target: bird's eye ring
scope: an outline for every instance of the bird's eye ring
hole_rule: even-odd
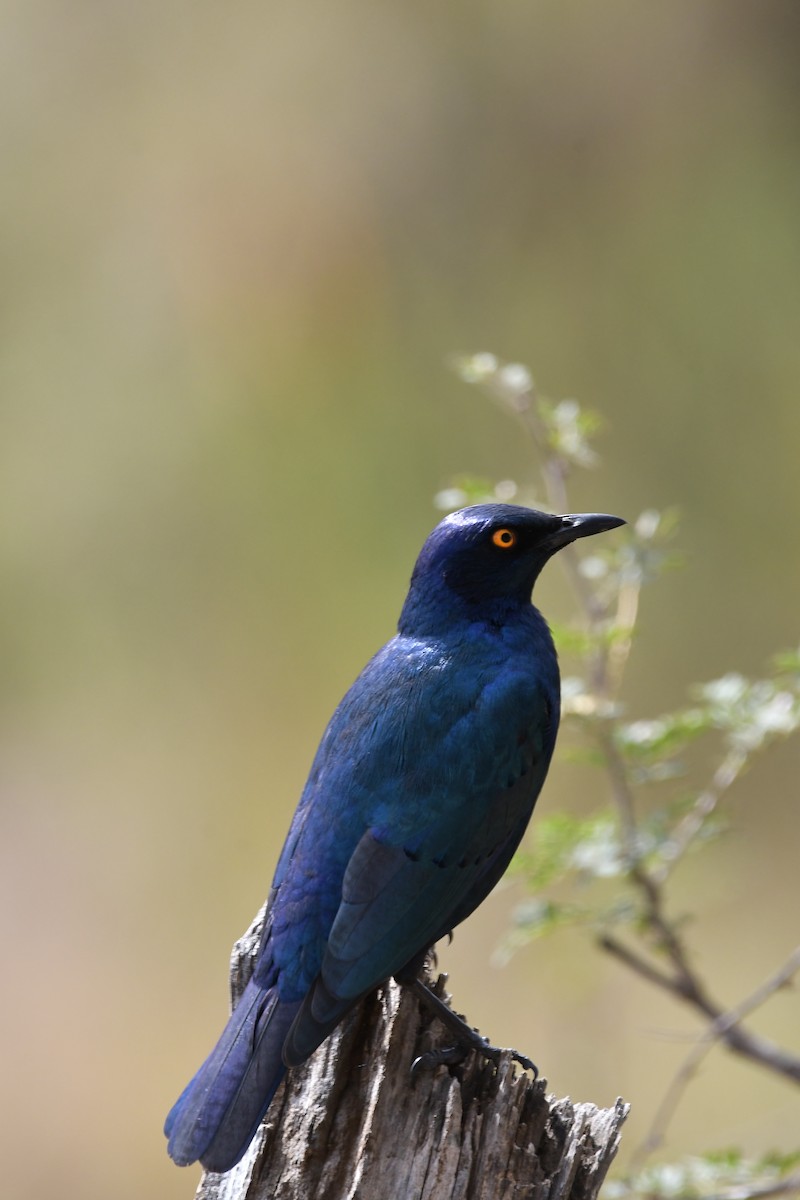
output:
[[[515,532],[508,528],[502,528],[494,531],[492,535],[492,540],[494,545],[502,549],[510,549],[517,543],[517,536]]]

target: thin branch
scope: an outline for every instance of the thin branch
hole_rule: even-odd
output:
[[[609,728],[601,728],[599,739],[611,781],[613,797],[619,811],[628,867],[629,878],[641,894],[644,904],[644,913],[647,924],[656,937],[659,946],[666,952],[677,974],[671,986],[687,998],[698,998],[703,995],[701,985],[691,970],[684,947],[663,911],[663,897],[659,886],[638,858],[638,831],[633,794],[624,761],[620,755]]]
[[[638,856],[638,827],[633,793],[625,764],[615,744],[611,727],[606,724],[598,724],[598,738],[610,779],[613,797],[619,812],[626,860],[629,871],[633,872],[636,868]]]
[[[710,999],[697,978],[687,965],[673,977],[659,970],[640,955],[609,935],[598,938],[598,945],[647,980],[711,1018],[712,1024],[707,1034],[725,1043],[730,1050],[794,1081],[800,1083],[800,1057],[785,1051],[770,1040],[743,1028],[739,1024],[742,1017],[767,999],[790,979],[800,968],[800,947],[796,950],[781,970],[761,985],[751,996],[729,1010],[725,1010]]]
[[[656,1113],[646,1136],[634,1155],[634,1163],[639,1164],[663,1143],[665,1133],[669,1123],[685,1090],[698,1071],[701,1062],[717,1042],[721,1040],[745,1017],[761,1006],[776,992],[787,985],[800,969],[800,946],[798,946],[782,966],[747,997],[714,1020],[700,1036],[673,1079]],[[654,981],[664,987],[665,983],[663,979]],[[762,1193],[745,1193],[751,1195]]]
[[[681,994],[678,980],[660,971],[646,960],[610,935],[603,935],[598,938],[597,943],[599,947],[616,958],[626,966],[651,983],[675,994]]]
[[[679,824],[662,854],[662,864],[653,871],[653,878],[658,885],[663,884],[711,815],[724,795],[740,775],[748,761],[747,752],[735,746],[727,754],[714,773],[710,782],[697,798],[691,810]]]
[[[624,631],[624,636],[620,637],[611,644],[608,651],[608,670],[610,682],[614,693],[618,691],[633,644],[633,633],[637,620],[641,586],[640,582],[623,582],[620,586],[617,603],[617,610],[613,628],[619,631]]]
[[[726,1010],[713,1001],[691,965],[686,949],[663,912],[663,893],[656,879],[634,857],[628,876],[643,897],[645,921],[675,969],[674,977],[649,966],[646,960],[624,949],[620,943],[608,938],[600,944],[655,983],[688,1003],[715,1022],[722,1022],[718,1035],[731,1050],[796,1082],[800,1082],[800,1058],[784,1050],[769,1040],[739,1027],[737,1023],[725,1024]],[[620,811],[624,829],[635,832],[635,815],[623,763],[611,738],[606,735],[603,742],[615,798]]]

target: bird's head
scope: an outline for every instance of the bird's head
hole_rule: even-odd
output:
[[[502,504],[481,504],[458,510],[445,517],[428,537],[417,560],[400,623],[400,631],[422,632],[421,625],[427,625],[438,616],[462,614],[470,619],[499,618],[521,604],[527,604],[539,573],[552,554],[580,538],[609,530],[626,523],[620,517],[595,513],[553,515],[517,506]]]

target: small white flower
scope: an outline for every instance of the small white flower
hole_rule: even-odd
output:
[[[468,496],[461,488],[451,487],[442,490],[435,495],[434,502],[437,508],[443,511],[451,511],[463,507],[467,502]]]
[[[599,556],[592,555],[581,559],[579,567],[581,574],[587,579],[595,581],[604,578],[608,573],[608,566],[605,560]]]
[[[598,831],[594,839],[585,841],[576,846],[571,856],[572,865],[578,870],[597,878],[611,878],[620,874],[620,862],[616,840],[610,830],[606,831]]]
[[[492,375],[497,371],[498,365],[498,361],[495,355],[488,352],[481,352],[474,355],[468,361],[468,365],[471,371],[477,379],[484,379]]]
[[[518,491],[518,486],[514,480],[502,480],[496,483],[494,490],[496,498],[503,502],[510,502],[516,495]]]
[[[677,1164],[664,1164],[659,1167],[659,1180],[661,1191],[666,1195],[677,1195],[684,1190],[686,1182],[685,1173],[681,1166]]]
[[[512,363],[504,366],[500,372],[500,380],[505,387],[514,392],[521,393],[530,391],[533,385],[532,377],[527,367],[518,363]]]
[[[791,733],[797,728],[799,718],[794,699],[789,692],[779,692],[757,710],[755,717],[755,723],[763,733]]]
[[[738,703],[745,695],[748,685],[744,677],[740,674],[733,672],[706,684],[702,688],[702,695],[710,702],[724,706],[728,706]]]
[[[658,720],[647,720],[643,719],[631,723],[623,727],[620,732],[623,739],[627,744],[643,746],[653,743],[663,737],[666,730],[665,722]]]
[[[559,402],[554,409],[553,416],[556,423],[559,427],[564,428],[574,425],[580,413],[580,407],[577,401],[573,399],[566,399]]]
[[[639,537],[645,540],[651,539],[657,532],[661,519],[661,515],[657,510],[649,509],[642,512],[635,522],[635,531]]]

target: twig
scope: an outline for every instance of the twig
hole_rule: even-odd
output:
[[[623,582],[620,587],[617,604],[617,610],[614,622],[614,629],[620,632],[624,631],[624,635],[620,637],[611,644],[608,651],[608,669],[610,682],[615,693],[619,688],[632,646],[632,635],[636,624],[641,586],[640,582]]]
[[[796,1082],[800,1082],[800,1058],[782,1049],[769,1040],[740,1027],[739,1023],[744,1016],[761,1004],[788,981],[800,968],[800,947],[794,951],[783,967],[755,990],[750,996],[728,1010],[724,1010],[710,999],[684,959],[682,969],[672,976],[656,968],[640,955],[609,935],[603,935],[598,940],[599,947],[612,955],[647,980],[697,1009],[712,1020],[712,1024],[702,1037],[723,1041],[729,1049]]]
[[[727,754],[714,773],[710,782],[697,798],[691,810],[678,825],[668,844],[662,852],[662,864],[651,873],[653,878],[659,886],[664,883],[717,806],[722,797],[741,774],[748,761],[747,752],[735,746]]]
[[[676,992],[678,988],[677,981],[672,977],[660,971],[647,961],[613,937],[606,934],[600,936],[597,941],[598,947],[615,957],[625,965],[648,981],[670,992]]]
[[[702,1060],[717,1042],[746,1016],[758,1008],[777,991],[788,984],[792,978],[800,969],[800,945],[793,952],[783,966],[738,1004],[714,1020],[700,1036],[673,1079],[662,1101],[657,1110],[647,1134],[633,1156],[634,1164],[639,1165],[645,1158],[662,1144],[667,1127],[686,1088],[696,1074]],[[660,985],[665,986],[662,978]],[[762,1193],[746,1193],[752,1195]]]
[[[613,797],[619,813],[626,861],[630,872],[638,871],[638,826],[636,816],[634,797],[624,762],[615,744],[611,727],[608,723],[598,724],[597,736],[610,778]]]

